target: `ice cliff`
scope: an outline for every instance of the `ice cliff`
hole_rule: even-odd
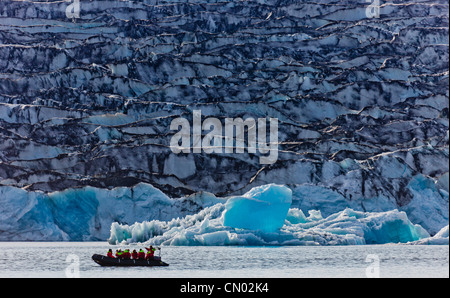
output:
[[[52,192],[47,194],[40,191],[28,191],[18,188],[7,186],[0,187],[0,203],[2,207],[0,217],[0,240],[37,240],[58,241],[62,240],[79,241],[86,241],[105,240],[110,236],[111,223],[133,223],[137,221],[146,221],[155,219],[170,220],[176,216],[183,216],[196,213],[206,207],[221,201],[209,193],[199,193],[194,196],[177,199],[172,199],[168,197],[159,190],[148,184],[141,183],[131,187],[118,187],[110,190],[87,186],[83,188]]]
[[[361,221],[371,218],[370,214],[398,211],[433,236],[448,224],[449,205],[448,60],[449,3],[443,0],[382,1],[378,17],[367,16],[368,2],[364,0],[321,1],[265,0],[234,1],[192,0],[80,1],[79,18],[68,18],[65,12],[70,2],[55,0],[0,0],[0,240],[107,240],[113,222],[125,225],[156,220],[163,222],[198,214],[231,196],[242,196],[253,188],[271,183],[285,185],[293,192],[290,212],[318,210],[324,219],[345,211]],[[171,121],[180,115],[190,119],[194,110],[201,110],[203,117],[232,118],[276,117],[279,121],[278,161],[271,165],[261,165],[256,154],[173,154],[169,149]]]
[[[336,204],[334,210],[331,206],[339,201],[328,200],[330,205],[326,208],[311,209],[309,204],[302,204],[294,191],[285,186],[271,184],[256,187],[241,196],[219,198],[210,193],[201,192],[187,197],[170,198],[149,184],[141,183],[133,187],[119,187],[109,190],[87,186],[82,188],[46,193],[39,191],[29,191],[9,186],[0,187],[0,202],[2,209],[0,220],[0,235],[2,240],[15,240],[80,241],[107,240],[113,244],[121,243],[148,242],[159,245],[334,245],[396,243],[429,244],[448,244],[448,225],[432,237],[422,226],[411,221],[405,211],[394,209],[389,205],[377,207],[389,211],[371,212],[361,211],[357,204]],[[314,198],[326,200],[327,196],[319,196],[317,191],[311,193]],[[441,225],[449,222],[447,218],[440,221]],[[423,215],[422,221],[426,222],[428,217]]]

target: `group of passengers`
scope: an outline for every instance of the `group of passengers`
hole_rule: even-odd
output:
[[[135,248],[130,254],[130,249],[126,249],[123,251],[120,249],[116,250],[115,255],[114,257],[113,253],[111,249],[108,250],[107,255],[108,257],[122,259],[133,259],[137,260],[138,259],[142,259],[149,260],[154,259],[154,252],[157,250],[152,246],[148,248],[145,247],[146,251],[147,250],[146,254],[142,248],[141,248],[138,253]]]

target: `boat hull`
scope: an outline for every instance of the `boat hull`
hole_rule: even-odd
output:
[[[162,262],[160,258],[156,257],[152,260],[136,259],[121,259],[113,258],[97,254],[94,254],[92,257],[93,261],[102,266],[128,266],[126,267],[135,266],[145,266],[149,267],[158,266],[168,266],[169,264]]]

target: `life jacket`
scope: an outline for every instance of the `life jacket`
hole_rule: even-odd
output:
[[[156,249],[152,247],[150,248],[146,248],[147,252],[148,255],[150,253],[152,257],[154,253],[154,252]]]

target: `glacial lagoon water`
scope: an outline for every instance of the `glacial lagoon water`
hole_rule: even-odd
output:
[[[199,278],[203,277],[232,278],[245,278],[250,277],[261,278],[346,277],[358,278],[373,277],[389,278],[406,277],[449,277],[449,246],[419,246],[395,244],[354,246],[314,246],[252,247],[235,246],[231,247],[213,246],[194,247],[178,246],[163,246],[161,252],[162,259],[171,265],[167,267],[102,267],[90,260],[93,253],[105,254],[108,248],[117,249],[121,246],[112,246],[104,242],[0,242],[0,277],[50,277],[63,278],[70,277],[93,278],[99,277],[110,278],[118,277],[177,278]],[[132,249],[143,246],[128,245]]]

